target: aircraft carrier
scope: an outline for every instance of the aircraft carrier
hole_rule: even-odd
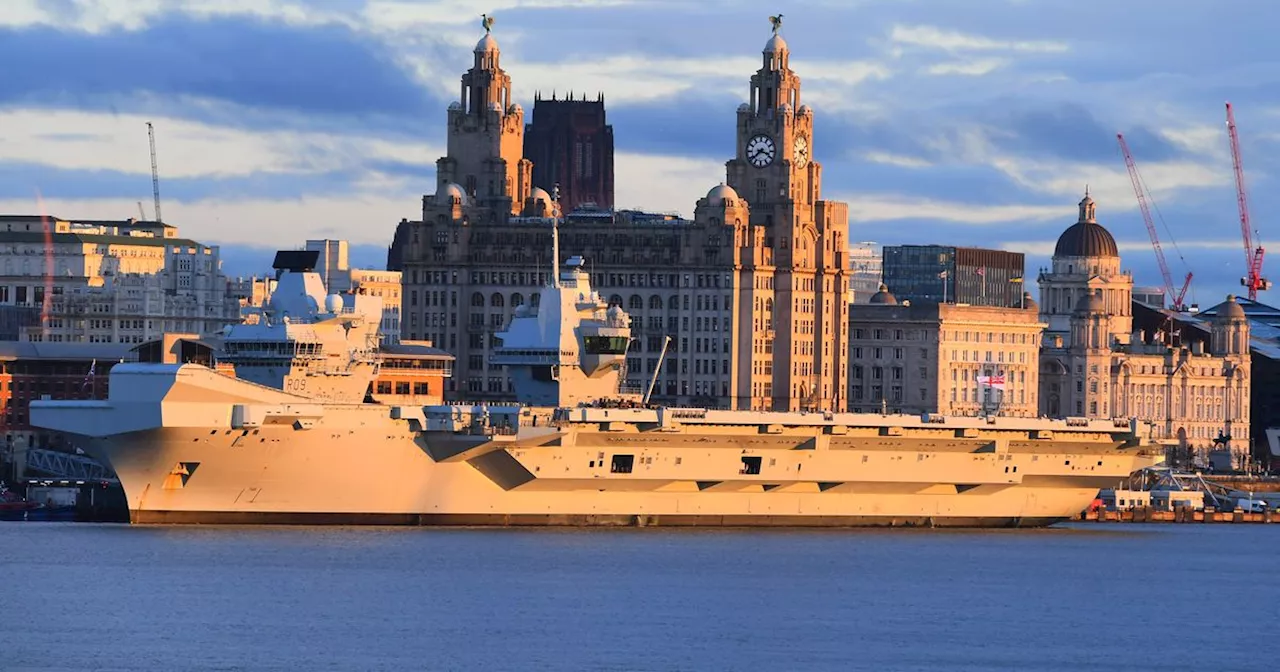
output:
[[[595,293],[579,257],[557,270],[536,307],[520,306],[506,328],[494,361],[510,368],[520,404],[400,406],[366,402],[366,392],[378,370],[377,331],[382,309],[378,297],[328,295],[315,266],[315,252],[277,254],[278,287],[257,322],[228,327],[221,339],[219,361],[233,365],[235,377],[201,365],[128,363],[112,368],[108,400],[31,402],[31,424],[71,435],[82,448],[112,468],[124,486],[133,523],[405,524],[412,525],[847,526],[1042,526],[1066,519],[1084,510],[1102,488],[1163,460],[1161,452],[1144,443],[1148,430],[1135,421],[736,411],[651,406],[620,382],[630,336],[629,317]]]

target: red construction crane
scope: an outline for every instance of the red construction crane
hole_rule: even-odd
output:
[[[1268,290],[1271,286],[1271,282],[1261,277],[1265,249],[1259,244],[1255,249],[1252,238],[1257,232],[1253,230],[1250,222],[1237,128],[1235,123],[1232,105],[1227,101],[1226,106],[1227,125],[1233,162],[1239,212],[1246,262],[1246,276],[1241,278],[1241,284],[1247,288],[1249,301],[1257,301],[1258,290]]]
[[[1194,274],[1188,271],[1181,289],[1176,294],[1171,274],[1163,252],[1149,207],[1147,195],[1137,168],[1123,135],[1118,133],[1117,137],[1141,212],[1144,221],[1149,234],[1163,280],[1166,294],[1171,299],[1173,311],[1185,311],[1184,300]]]

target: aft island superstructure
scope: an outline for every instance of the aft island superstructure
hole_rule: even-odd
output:
[[[200,365],[124,364],[113,367],[106,401],[40,401],[31,403],[32,424],[73,435],[86,450],[112,467],[124,486],[133,522],[529,525],[855,526],[859,525],[1032,526],[1062,521],[1086,508],[1099,489],[1161,460],[1139,422],[742,411],[649,406],[638,391],[623,389],[621,374],[630,338],[629,317],[594,292],[581,258],[573,258],[541,292],[537,306],[520,306],[504,332],[494,362],[510,367],[520,405],[391,406],[368,402],[365,392],[377,372],[376,337],[381,308],[374,297],[357,297],[352,306],[325,291],[309,253],[278,255],[279,287],[257,323],[229,327],[222,340],[222,360],[234,365],[236,377]]]

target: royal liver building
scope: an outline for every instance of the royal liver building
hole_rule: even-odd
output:
[[[457,399],[510,399],[510,376],[490,359],[500,331],[515,307],[534,298],[551,273],[551,221],[560,217],[561,262],[574,255],[584,256],[599,291],[633,317],[633,339],[626,361],[627,380],[646,388],[653,380],[655,401],[749,409],[845,409],[847,384],[847,205],[821,199],[821,165],[814,160],[813,110],[801,102],[800,78],[789,68],[789,48],[776,28],[762,51],[761,68],[750,77],[749,100],[738,108],[735,157],[726,163],[726,179],[697,202],[693,220],[631,211],[581,211],[561,213],[553,197],[554,185],[531,184],[532,166],[522,155],[524,126],[523,109],[510,99],[510,77],[501,69],[498,42],[487,32],[474,49],[474,65],[462,78],[461,98],[448,109],[448,155],[438,160],[435,193],[424,197],[421,220],[400,222],[389,255],[389,269],[403,271],[403,338],[431,340],[458,357],[449,397]]]

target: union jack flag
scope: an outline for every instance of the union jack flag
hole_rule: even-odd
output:
[[[992,388],[1001,390],[1005,389],[1005,377],[1002,375],[995,375],[987,376],[981,375],[977,377],[979,384]]]

